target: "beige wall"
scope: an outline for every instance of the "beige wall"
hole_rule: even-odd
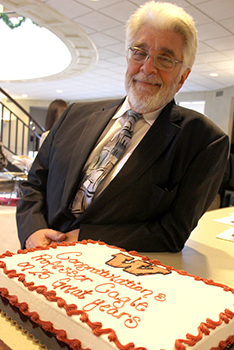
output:
[[[213,121],[224,131],[232,138],[233,115],[234,103],[234,85],[231,87],[220,90],[214,91],[201,92],[183,93],[178,93],[176,97],[176,101],[198,101],[200,100],[205,101],[205,114]],[[28,112],[31,106],[37,107],[48,107],[50,101],[29,100],[21,100],[19,101]],[[216,93],[221,91],[223,92],[223,96],[216,96]]]
[[[30,108],[31,106],[36,107],[48,107],[51,101],[43,100],[34,100],[20,99],[16,99],[17,102],[29,113],[30,113]],[[25,115],[18,107],[14,105],[14,103],[7,99],[3,98],[2,99],[3,104],[7,106],[10,110],[15,113],[27,124],[28,124],[28,119]]]
[[[234,105],[234,86],[231,87],[222,89],[222,90],[202,92],[180,93],[176,94],[176,102],[189,101],[205,101],[205,114],[213,121],[224,131],[232,138],[233,121]],[[21,99],[17,101],[29,112],[30,110],[30,106],[37,107],[48,107],[50,101],[46,100],[33,100]],[[224,92],[222,96],[216,96],[217,92],[221,92],[220,91]],[[11,109],[12,105],[10,102],[9,106]],[[4,103],[9,104],[5,100]]]

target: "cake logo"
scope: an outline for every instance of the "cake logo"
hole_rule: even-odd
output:
[[[155,274],[161,274],[165,275],[171,273],[171,271],[157,265],[143,261],[138,259],[135,259],[125,254],[121,253],[118,253],[113,255],[112,254],[113,258],[105,263],[107,264],[107,265],[118,268],[123,268],[123,271],[127,272],[136,276],[150,275]]]

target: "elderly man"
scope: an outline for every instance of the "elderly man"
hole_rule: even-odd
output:
[[[125,83],[127,96],[121,100],[84,103],[76,103],[69,106],[52,129],[42,146],[29,174],[28,181],[22,184],[23,198],[18,202],[17,217],[19,236],[22,246],[27,248],[56,242],[88,239],[99,240],[130,250],[147,251],[180,251],[200,218],[212,202],[219,188],[225,167],[228,151],[228,138],[216,125],[203,115],[176,105],[173,98],[183,85],[191,70],[195,57],[197,45],[197,33],[192,19],[183,9],[168,3],[157,3],[152,1],[140,7],[130,18],[127,24],[126,35],[127,67]]]

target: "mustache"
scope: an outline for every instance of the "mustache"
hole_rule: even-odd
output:
[[[154,76],[156,75],[146,75],[142,73],[138,73],[134,75],[133,76],[132,78],[133,82],[141,81],[139,82],[149,83],[153,85],[158,85],[162,86],[163,84],[162,80],[157,77]]]

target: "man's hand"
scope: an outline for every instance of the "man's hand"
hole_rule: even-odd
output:
[[[58,243],[64,241],[70,242],[77,241],[79,233],[79,229],[71,231],[65,234],[59,231],[57,231],[50,229],[42,229],[37,231],[36,231],[28,237],[28,238],[25,243],[26,250],[27,249],[32,247],[34,248],[37,246],[45,246],[51,244],[52,242],[56,242]]]
[[[79,229],[75,229],[77,230],[73,230],[66,233],[66,237],[65,241],[67,242],[71,242],[78,241],[79,233]]]

